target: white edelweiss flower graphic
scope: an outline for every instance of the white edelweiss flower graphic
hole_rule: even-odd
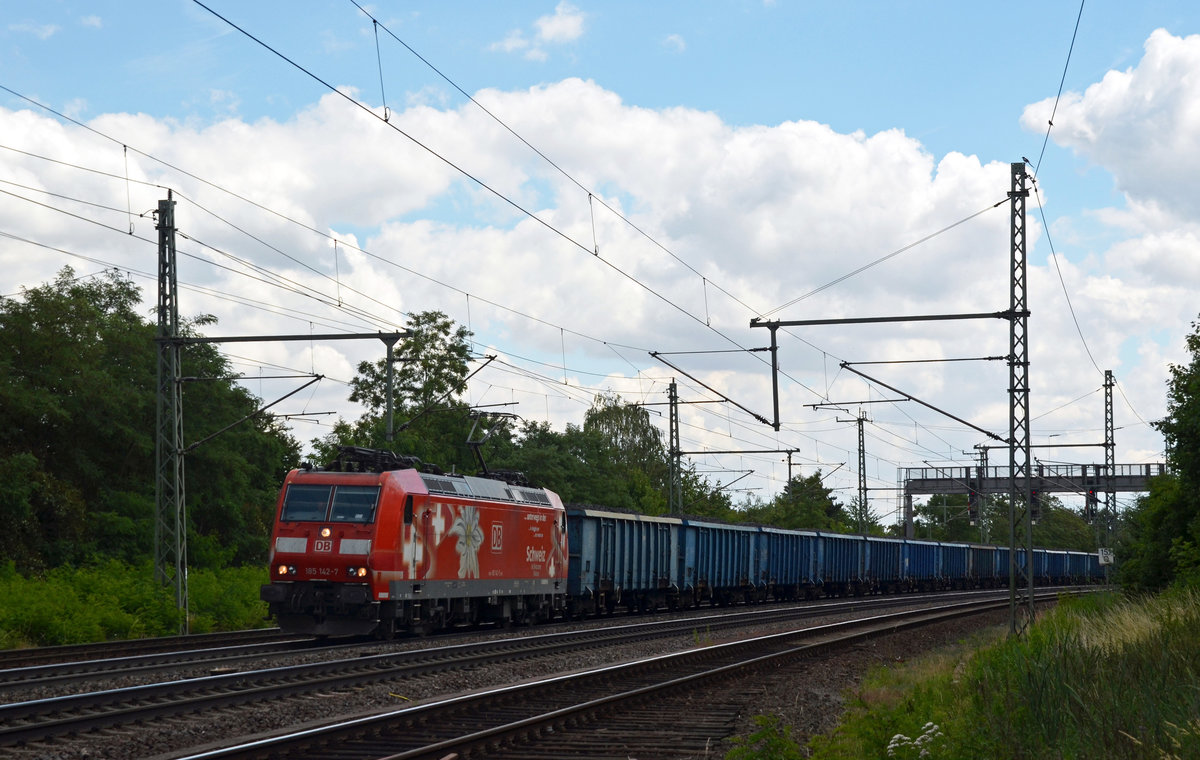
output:
[[[483,542],[483,533],[479,526],[479,520],[478,509],[473,506],[465,506],[455,518],[449,532],[457,537],[456,544],[456,550],[460,556],[459,578],[478,578],[480,574],[478,552]]]

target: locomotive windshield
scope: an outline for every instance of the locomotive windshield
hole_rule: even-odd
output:
[[[285,521],[324,521],[333,487],[328,485],[297,485],[293,484],[288,487],[285,498],[281,519]]]
[[[368,523],[373,521],[380,490],[379,486],[368,486],[293,484],[288,487],[280,520],[287,522],[322,521]]]
[[[331,521],[369,523],[373,521],[374,514],[380,491],[379,486],[338,486],[334,494],[329,517]]]

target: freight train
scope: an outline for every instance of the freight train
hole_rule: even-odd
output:
[[[588,506],[564,506],[556,493],[509,478],[447,474],[385,451],[344,446],[335,461],[322,470],[309,467],[290,471],[281,490],[270,548],[270,583],[261,587],[261,596],[283,631],[317,636],[374,634],[387,639],[399,631],[423,633],[458,625],[532,623],[556,618],[817,597],[917,590],[996,587],[1008,583],[1010,551],[1007,547],[791,530],[680,517],[650,516]],[[1034,549],[1032,571],[1039,584],[1096,582],[1104,577],[1097,554],[1062,550]],[[1018,551],[1018,566],[1026,567],[1025,551]]]

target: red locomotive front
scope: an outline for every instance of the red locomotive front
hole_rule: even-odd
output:
[[[493,621],[504,624],[549,619],[562,611],[567,584],[565,510],[554,492],[478,477],[422,473],[377,455],[365,464],[359,459],[340,457],[334,469],[290,472],[281,492],[271,547],[271,581],[260,593],[283,630],[314,635],[359,635],[373,632],[386,637],[399,629],[423,632],[448,626]],[[347,469],[376,469],[363,473]]]

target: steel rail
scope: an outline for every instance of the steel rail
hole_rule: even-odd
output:
[[[826,647],[1007,607],[1006,598],[960,603],[927,610],[903,612],[785,632],[560,675],[429,702],[374,715],[183,756],[179,760],[241,760],[287,756],[335,756],[342,758],[417,760],[483,752],[489,757],[515,742],[562,734],[567,727],[601,720],[598,714],[657,698],[670,690],[693,689],[710,679],[738,677],[756,668],[773,667]],[[549,750],[539,746],[539,756]]]
[[[271,641],[291,638],[276,628],[147,638],[30,648],[0,650],[0,673],[12,668],[109,658],[130,655],[235,645],[246,643]]]
[[[698,629],[710,631],[867,610],[877,606],[907,605],[924,601],[928,598],[900,595],[813,606],[809,605],[757,610],[729,615],[710,615],[470,643],[357,657],[346,659],[229,673],[4,704],[0,704],[0,746],[43,741],[49,738],[153,718],[190,713],[259,700],[290,697],[322,690],[348,688],[370,683],[564,652],[622,645],[634,641],[693,634]]]

